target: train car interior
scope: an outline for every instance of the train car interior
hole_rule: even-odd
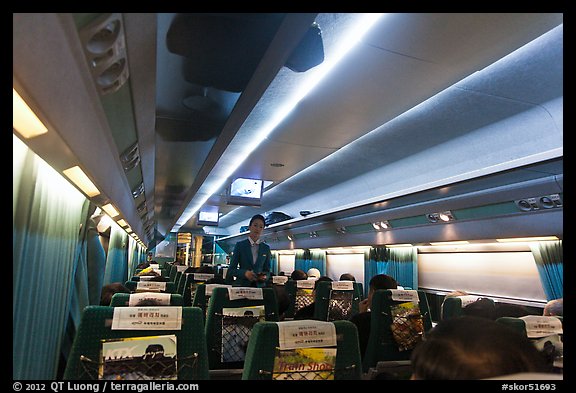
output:
[[[541,315],[548,300],[563,298],[563,13],[13,13],[13,337],[13,379],[62,379],[84,308],[99,305],[102,285],[131,280],[139,263],[154,259],[166,277],[185,277],[171,270],[174,262],[194,267],[208,265],[225,271],[235,244],[246,237],[250,218],[259,213],[267,219],[261,238],[272,249],[272,274],[289,276],[295,269],[317,268],[336,282],[342,273],[352,273],[368,297],[370,277],[382,273],[393,275],[404,289],[424,292],[433,326],[442,320],[442,303],[453,290],[525,308],[530,315]],[[232,370],[228,377],[240,380],[243,371]],[[220,370],[209,375],[225,379]]]

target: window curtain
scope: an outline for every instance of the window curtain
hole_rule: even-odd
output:
[[[133,272],[135,272],[136,267],[139,263],[138,249],[138,245],[137,241],[130,236],[128,236],[128,252],[127,256],[128,258],[128,262],[127,271],[131,273],[127,275],[129,280],[131,277]]]
[[[370,280],[376,275],[381,274],[386,274],[387,265],[385,260],[386,256],[386,247],[371,247],[370,249],[365,251],[364,254],[365,263],[364,266],[365,271],[364,272],[365,276],[364,277],[364,296],[367,297],[368,296]]]
[[[295,269],[299,269],[305,272],[312,268],[317,268],[320,272],[321,276],[326,274],[326,251],[320,250],[312,250],[306,249],[304,250],[296,250],[295,255]]]
[[[278,252],[276,251],[272,251],[271,254],[271,271],[274,275],[278,275]]]
[[[23,144],[17,137],[13,136],[13,319],[13,356],[12,367],[14,380],[49,380],[56,379],[61,346],[69,315],[76,265],[79,261],[80,224],[86,221],[87,208],[85,197]]]
[[[124,284],[128,279],[128,234],[116,224],[112,224],[105,271],[104,280],[104,285],[116,282],[120,282]]]
[[[295,253],[295,258],[294,269],[297,270],[301,270],[305,272],[307,272],[309,268],[309,260],[307,259],[309,255],[309,250],[296,250]]]
[[[364,288],[365,296],[367,296],[369,289],[369,283],[372,277],[379,274],[386,274],[395,278],[399,285],[407,289],[418,289],[417,252],[415,247],[390,248],[384,247],[373,247],[365,252],[365,284]]]
[[[563,297],[563,255],[562,240],[557,241],[544,241],[530,244],[530,248],[535,260],[539,274],[547,300],[559,299]]]
[[[406,289],[418,289],[417,251],[416,247],[395,247],[393,248],[388,248],[387,257],[387,274],[395,278],[399,285],[400,285]]]

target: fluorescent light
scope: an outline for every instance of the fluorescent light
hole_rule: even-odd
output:
[[[548,241],[559,240],[559,238],[555,236],[546,236],[542,237],[532,237],[518,238],[514,238],[496,239],[497,242],[522,242],[543,241]]]
[[[89,197],[93,197],[99,195],[100,191],[96,187],[82,170],[79,166],[74,166],[63,171],[64,175],[65,175],[78,187]]]
[[[33,138],[33,137],[47,133],[48,129],[38,118],[36,115],[16,91],[13,87],[13,128],[26,139]]]
[[[118,225],[121,225],[119,226],[124,227],[128,225],[128,223],[123,219],[121,219],[117,221]]]
[[[114,206],[110,203],[109,203],[101,207],[111,218],[115,217],[119,215],[119,213]]]
[[[458,245],[469,244],[469,241],[448,241],[444,242],[430,242],[431,245],[436,246],[454,245]]]

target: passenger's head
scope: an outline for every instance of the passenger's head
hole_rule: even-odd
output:
[[[310,278],[314,278],[318,279],[321,275],[320,271],[316,268],[310,268],[307,272],[307,277]]]
[[[355,276],[349,273],[342,273],[339,279],[341,281],[356,281]]]
[[[111,302],[112,296],[116,293],[130,293],[130,290],[123,285],[123,284],[119,282],[115,282],[103,286],[101,292],[100,305],[105,306],[109,306]]]
[[[411,360],[413,374],[411,379],[434,380],[469,380],[482,379],[525,372],[548,372],[544,357],[529,340],[526,336],[522,335],[506,326],[485,318],[465,316],[440,321],[435,327],[425,334],[424,340],[417,344],[412,353]]]
[[[320,276],[315,282],[315,290],[318,286],[318,283],[321,282],[331,282],[333,281],[330,277],[326,276]]]
[[[563,298],[559,298],[559,299],[550,300],[545,306],[543,311],[543,315],[546,316],[563,316]]]
[[[370,280],[369,285],[368,300],[368,304],[371,305],[373,295],[376,290],[393,289],[397,289],[398,285],[397,281],[391,276],[384,274],[380,274],[373,276]]]
[[[475,301],[469,304],[462,308],[462,314],[466,316],[471,316],[484,318],[488,319],[495,320],[494,314],[495,310],[495,304],[491,299],[487,298],[480,298]]]
[[[304,271],[299,269],[295,269],[291,274],[291,279],[296,281],[297,280],[306,280],[308,276],[307,275]]]

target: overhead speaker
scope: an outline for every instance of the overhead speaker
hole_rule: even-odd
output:
[[[538,203],[541,208],[546,209],[561,207],[563,206],[562,200],[559,194],[551,194],[553,195],[542,196],[538,198]]]
[[[291,70],[297,72],[304,72],[320,64],[324,61],[324,52],[321,28],[315,23],[313,23],[299,44],[294,50],[287,61],[285,66]]]
[[[518,208],[523,211],[527,211],[538,210],[540,209],[536,198],[526,198],[524,199],[516,200],[515,203]]]
[[[129,75],[126,52],[125,36],[123,26],[123,21],[120,13],[114,13],[110,14],[104,14],[90,23],[79,31],[80,38],[83,46],[85,55],[96,86],[100,94],[103,95],[115,92],[127,81]]]

